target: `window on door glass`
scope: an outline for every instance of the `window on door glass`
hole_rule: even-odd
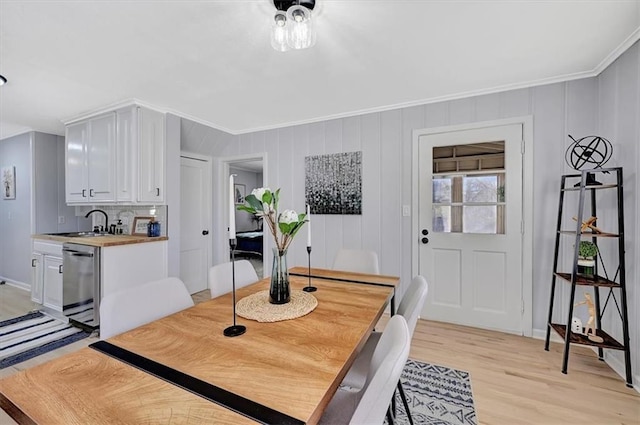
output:
[[[453,233],[505,234],[505,183],[504,160],[504,142],[488,142],[479,144],[441,147],[434,148],[434,168],[432,184],[432,228],[434,232]]]

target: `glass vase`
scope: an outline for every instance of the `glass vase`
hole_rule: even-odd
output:
[[[273,262],[269,295],[269,302],[273,304],[284,304],[290,302],[290,293],[289,278],[286,255],[288,251],[273,248]]]

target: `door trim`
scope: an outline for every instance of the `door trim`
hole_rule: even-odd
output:
[[[533,334],[533,116],[526,116],[440,127],[417,129],[413,130],[412,135],[413,142],[412,151],[412,211],[411,250],[412,276],[418,275],[419,257],[419,195],[418,191],[419,183],[419,138],[422,136],[466,130],[470,130],[514,124],[521,124],[523,132],[523,147],[524,151],[522,168],[523,194],[522,216],[523,221],[522,256],[522,299],[524,311],[522,317],[522,334],[530,338]]]
[[[217,181],[214,182],[214,187],[218,189],[214,191],[214,201],[217,206],[214,223],[214,229],[218,229],[214,234],[214,264],[217,264],[229,261],[230,249],[227,230],[229,221],[228,195],[228,178],[230,165],[240,162],[244,162],[256,160],[261,160],[263,164],[263,187],[269,187],[267,152],[222,157],[216,158],[218,171],[216,174]],[[268,238],[263,237],[263,264],[270,264],[271,259],[271,255],[266,248]]]

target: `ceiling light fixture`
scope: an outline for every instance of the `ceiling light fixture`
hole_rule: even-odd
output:
[[[1,86],[7,83],[7,79],[2,75],[0,75],[0,86]]]
[[[278,51],[286,51],[290,49],[303,49],[314,46],[316,39],[316,33],[313,25],[312,14],[315,4],[315,0],[274,0],[273,3],[277,10],[275,14],[271,29],[271,43],[273,48]]]

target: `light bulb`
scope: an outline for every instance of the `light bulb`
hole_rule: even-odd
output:
[[[302,49],[310,47],[315,44],[316,36],[311,15],[311,11],[306,7],[299,5],[295,5],[290,7],[287,11],[288,28],[287,33],[287,42],[290,48],[297,49]]]
[[[285,12],[281,11],[277,11],[274,17],[274,20],[271,29],[271,45],[275,50],[284,52],[290,49],[287,43],[287,18]]]

